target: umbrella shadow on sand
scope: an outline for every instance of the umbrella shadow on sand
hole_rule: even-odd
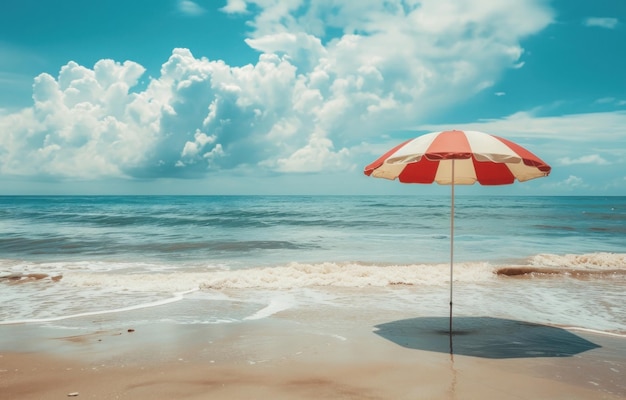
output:
[[[562,328],[513,320],[487,317],[454,317],[455,328],[451,335],[448,328],[449,321],[448,317],[423,317],[394,321],[377,325],[374,333],[403,347],[428,351],[495,359],[549,357],[567,357],[601,347]]]

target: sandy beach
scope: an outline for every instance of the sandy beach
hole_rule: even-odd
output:
[[[551,329],[542,333],[553,339],[547,347],[530,342],[520,353],[500,352],[504,348],[516,348],[516,338],[508,338],[505,330],[500,340],[485,330],[505,328],[506,320],[487,319],[465,320],[453,338],[456,349],[452,356],[446,351],[450,337],[441,330],[419,329],[428,319],[397,319],[398,315],[376,316],[366,311],[312,310],[278,313],[271,318],[227,324],[190,324],[152,323],[115,330],[97,330],[98,321],[85,319],[75,335],[48,325],[24,324],[0,326],[0,399],[57,399],[69,397],[95,399],[472,399],[621,399],[626,397],[626,383],[622,380],[626,366],[626,349],[624,337]],[[541,327],[520,325],[523,335]],[[116,314],[105,318],[120,318]],[[564,354],[573,349],[575,354]]]

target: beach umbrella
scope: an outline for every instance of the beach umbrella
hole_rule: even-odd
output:
[[[483,185],[503,185],[527,181],[535,178],[544,177],[550,173],[551,167],[525,148],[506,139],[482,132],[451,130],[452,131],[433,132],[411,139],[399,144],[365,167],[364,171],[365,175],[408,183],[429,184],[434,182],[445,185],[451,185],[450,252],[450,306],[449,331],[452,335],[453,265],[454,255],[454,185],[470,185],[477,182]]]

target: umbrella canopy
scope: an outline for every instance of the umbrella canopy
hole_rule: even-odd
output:
[[[477,182],[483,185],[499,185],[512,184],[516,180],[523,182],[536,178],[548,176],[552,168],[532,153],[521,146],[506,139],[481,132],[452,130],[440,132],[432,132],[404,142],[393,148],[365,168],[364,173],[369,176],[393,180],[397,179],[403,183],[412,183],[429,184],[434,182],[451,186],[450,295],[450,324],[449,331],[452,336],[453,259],[454,251],[454,185],[470,185]]]
[[[483,185],[501,185],[514,183],[515,179],[521,182],[548,175],[552,168],[528,150],[506,139],[477,131],[453,131],[435,132],[423,135],[400,144],[383,155],[365,168],[364,173],[369,176],[390,179],[397,179],[401,182],[406,183],[471,184],[478,182]],[[452,171],[453,160],[455,169],[453,176]]]

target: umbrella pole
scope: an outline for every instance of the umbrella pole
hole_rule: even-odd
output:
[[[451,233],[450,240],[450,304],[450,309],[449,332],[452,336],[452,319],[453,297],[453,265],[454,243],[454,220],[455,186],[455,181],[454,183],[455,175],[455,161],[456,160],[452,159],[451,173],[452,177],[451,190],[451,210],[450,229]]]

